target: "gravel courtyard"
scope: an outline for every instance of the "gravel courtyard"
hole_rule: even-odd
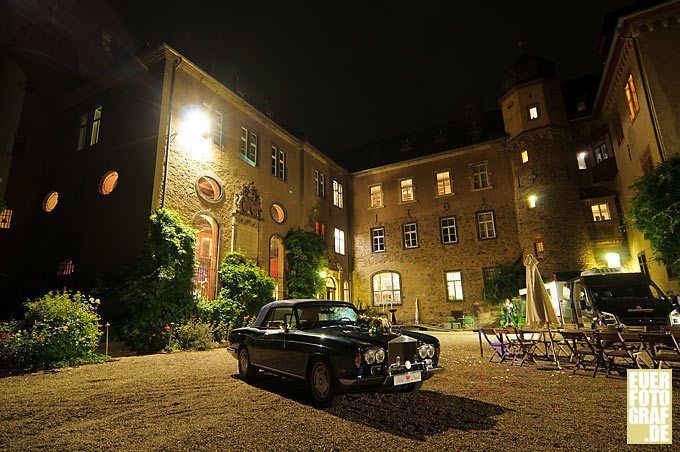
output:
[[[254,387],[236,378],[236,363],[224,349],[120,358],[108,363],[0,379],[0,450],[66,449],[71,450],[178,450],[227,449],[252,450],[395,450],[410,449],[435,450],[499,450],[503,449],[544,450],[559,448],[601,450],[626,447],[626,380],[603,377],[571,376],[571,372],[557,372],[492,364],[479,357],[477,337],[471,333],[441,333],[444,373],[427,382],[419,393],[411,395],[349,395],[336,408],[318,411],[307,403],[300,383],[265,375]],[[674,389],[674,439],[680,442],[680,391]]]

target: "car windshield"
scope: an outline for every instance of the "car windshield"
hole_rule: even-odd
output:
[[[358,314],[354,308],[346,305],[313,305],[309,306],[296,307],[299,321],[299,327],[309,326],[315,324],[340,324],[353,323],[358,319]]]
[[[612,299],[619,299],[634,298],[639,301],[656,302],[666,300],[663,295],[654,285],[641,283],[633,284],[610,284],[594,285],[590,286],[590,290],[593,296],[594,301],[608,301]]]

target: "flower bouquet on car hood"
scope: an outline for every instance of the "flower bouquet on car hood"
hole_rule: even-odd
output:
[[[357,318],[356,325],[367,329],[369,334],[373,336],[377,336],[383,333],[389,332],[391,327],[390,321],[385,318],[379,317],[374,317],[365,315],[361,315]]]

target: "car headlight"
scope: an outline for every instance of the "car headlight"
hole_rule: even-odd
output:
[[[384,349],[380,348],[375,351],[375,361],[378,363],[382,363],[385,359],[386,354],[385,353]]]
[[[670,325],[680,325],[680,312],[677,310],[673,310],[669,315]]]
[[[424,344],[418,347],[418,355],[420,359],[425,359],[427,356],[428,351],[427,348],[427,344]]]
[[[432,358],[435,354],[435,348],[433,345],[429,344],[427,344],[427,356],[428,358]]]
[[[373,364],[376,360],[376,354],[375,350],[371,349],[370,349],[365,352],[364,353],[364,359],[368,365]]]

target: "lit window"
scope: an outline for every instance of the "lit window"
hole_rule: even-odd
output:
[[[285,220],[285,212],[283,208],[280,204],[275,203],[271,205],[270,213],[272,217],[272,218],[275,222],[280,224],[284,222]]]
[[[91,135],[90,145],[94,145],[98,143],[99,139],[101,125],[102,107],[103,106],[99,106],[94,110],[93,117]]]
[[[383,200],[382,185],[378,184],[379,185],[373,185],[369,187],[370,207],[375,208],[383,207]]]
[[[209,176],[202,176],[197,179],[196,187],[198,194],[207,201],[216,202],[220,200],[222,195],[222,189],[220,184],[213,178]]]
[[[86,113],[81,116],[77,146],[77,150],[82,150],[85,148],[87,132],[88,120],[88,114]]]
[[[372,251],[376,253],[379,252],[383,252],[386,250],[385,239],[385,231],[383,227],[371,229]]]
[[[621,266],[621,259],[619,254],[617,253],[608,253],[606,254],[605,255],[605,259],[609,268],[620,268]]]
[[[605,204],[600,204],[592,205],[591,208],[593,217],[593,221],[598,222],[611,220],[610,213],[608,208],[608,204],[604,203]]]
[[[59,199],[59,195],[57,191],[53,191],[48,193],[43,202],[42,206],[44,211],[48,213],[53,211],[56,207]]]
[[[202,294],[205,298],[210,300],[214,299],[217,287],[218,252],[219,232],[219,226],[216,220],[212,216],[204,214],[199,214],[194,218],[192,226],[197,231],[196,242],[196,248],[194,252],[196,264],[192,280],[195,292]]]
[[[258,137],[256,133],[242,126],[241,128],[241,132],[239,149],[241,158],[253,166],[257,165],[258,141]]]
[[[489,211],[487,212],[481,212],[477,214],[477,218],[479,238],[482,240],[492,239],[496,237],[495,219],[494,212]]]
[[[350,294],[349,283],[346,281],[344,281],[343,284],[343,300],[346,301],[351,301],[350,298]]]
[[[73,274],[75,270],[74,264],[72,260],[73,259],[66,259],[62,261],[61,261],[57,269],[57,276],[67,276]]]
[[[373,300],[374,306],[380,306],[398,304],[402,304],[400,284],[400,275],[395,272],[380,272],[372,276]]]
[[[325,242],[326,236],[326,227],[325,223],[318,221],[316,221],[314,226],[314,230],[315,234],[321,237]]]
[[[583,170],[587,169],[587,161],[586,163],[587,153],[585,152],[581,152],[577,154],[577,161],[579,170]]]
[[[599,163],[612,157],[611,153],[609,152],[607,144],[609,140],[608,134],[605,134],[594,141],[591,145],[595,159],[596,163]]]
[[[535,256],[538,258],[542,258],[545,254],[545,248],[544,241],[542,238],[538,238],[534,240],[534,246]]]
[[[336,253],[343,255],[345,254],[345,234],[343,230],[334,227],[334,248]]]
[[[640,270],[643,274],[648,275],[649,275],[649,270],[648,266],[645,252],[640,252],[637,257]]]
[[[628,78],[626,82],[625,89],[626,98],[631,122],[635,119],[639,110],[639,104],[635,86],[632,74],[629,74]]]
[[[447,300],[450,301],[464,301],[462,281],[462,276],[460,271],[446,271],[446,278]]]
[[[315,179],[315,190],[316,196],[323,198],[325,198],[325,175],[317,170],[314,171]]]
[[[481,189],[490,187],[488,170],[486,162],[472,165],[473,180],[473,190]]]
[[[343,188],[342,184],[335,180],[333,180],[333,204],[340,208],[344,208],[344,201]]]
[[[418,246],[417,223],[411,223],[403,225],[403,232],[404,248],[410,249],[413,248],[417,248]]]
[[[539,118],[539,110],[537,105],[532,105],[528,107],[528,112],[529,118],[530,120],[534,120]]]
[[[445,218],[441,218],[440,221],[441,239],[443,244],[452,244],[458,242],[457,234],[456,221],[455,217],[449,217]]]
[[[11,226],[11,222],[13,211],[9,209],[5,209],[5,210],[0,211],[0,229],[9,229]]]
[[[117,171],[108,171],[102,178],[99,185],[99,190],[100,194],[104,195],[108,195],[114,191],[117,185],[119,177]]]
[[[409,202],[414,201],[414,192],[413,181],[410,177],[409,179],[402,179],[400,182],[401,198],[401,202]]]
[[[212,128],[212,140],[214,145],[218,146],[222,146],[223,134],[223,115],[219,111],[213,110],[212,113],[212,119],[213,123]]]
[[[530,195],[528,198],[529,208],[535,208],[537,203],[537,196],[535,195]]]
[[[522,163],[527,163],[529,160],[528,152],[529,151],[525,150],[521,152],[521,159]]]
[[[275,146],[272,146],[271,151],[271,174],[281,180],[286,180],[286,154],[283,150],[279,149]]]
[[[436,173],[437,195],[440,196],[451,194],[452,192],[451,180],[449,171],[444,171]]]

